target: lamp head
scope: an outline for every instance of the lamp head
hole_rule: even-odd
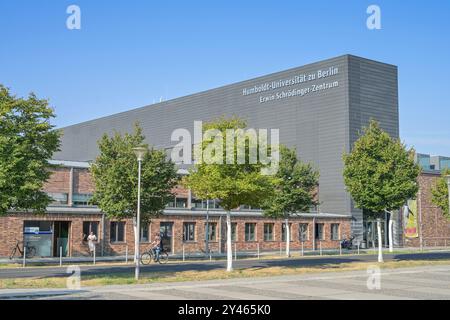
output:
[[[137,147],[133,148],[133,150],[136,156],[138,161],[142,161],[146,152],[147,152],[147,148],[143,147]]]

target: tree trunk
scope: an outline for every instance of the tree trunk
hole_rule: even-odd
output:
[[[233,270],[232,263],[232,248],[231,229],[231,212],[229,211],[227,211],[227,217],[226,221],[227,229],[227,271],[230,272]]]
[[[136,248],[138,247],[138,239],[137,224],[137,220],[135,216],[133,219],[133,227],[135,240],[134,243],[134,260],[135,264],[136,262],[139,258],[138,256],[137,258],[137,252]]]
[[[290,233],[289,222],[288,218],[285,219],[285,223],[286,245],[286,257],[290,258]]]
[[[393,226],[394,222],[392,216],[393,215],[389,212],[388,211],[389,216],[388,227],[389,247],[389,252],[393,252]]]
[[[384,261],[383,262],[382,244],[382,237],[381,226],[381,222],[379,218],[377,221],[378,240],[378,261],[379,263],[383,263]]]

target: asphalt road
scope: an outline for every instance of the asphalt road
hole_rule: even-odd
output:
[[[326,256],[280,259],[240,260],[234,261],[234,268],[252,268],[281,267],[285,266],[292,267],[299,267],[324,266],[328,264],[335,264],[357,262],[377,262],[377,255],[343,255],[341,256]],[[222,269],[226,268],[226,261],[204,261],[202,262],[175,262],[164,265],[155,264],[147,266],[141,266],[141,273],[162,272],[199,271],[204,271]],[[66,277],[70,275],[67,271],[68,264],[61,267],[42,267],[38,268],[34,267],[20,268],[0,268],[0,279],[33,277],[35,278]],[[450,252],[427,252],[420,253],[384,254],[384,261],[391,261],[434,260],[450,259]],[[82,276],[109,274],[134,274],[134,265],[122,265],[106,266],[104,265],[80,266]]]
[[[423,299],[450,300],[450,264],[418,267],[393,269],[382,269],[377,273],[368,275],[367,270],[361,270],[348,272],[336,271],[269,277],[229,279],[133,285],[118,285],[94,287],[81,287],[77,289],[62,288],[58,289],[6,289],[0,290],[0,300],[26,300],[30,299],[43,300],[166,300],[174,301],[181,300],[200,300],[202,304],[208,305],[208,300],[307,300],[398,300]],[[181,301],[165,311],[166,316],[176,316],[180,306],[185,306],[187,302]],[[221,314],[219,309],[212,317],[216,314]]]

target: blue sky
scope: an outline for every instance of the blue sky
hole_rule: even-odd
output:
[[[422,153],[450,155],[450,85],[448,80],[450,71],[450,1],[416,1],[412,3],[398,0],[246,1],[222,1],[84,0],[0,0],[0,81],[20,97],[34,91],[40,97],[49,99],[57,114],[56,125],[60,127],[146,105],[163,98],[169,99],[336,56],[348,53],[399,65],[400,125],[402,140]],[[80,6],[82,14],[82,30],[67,30],[66,25],[66,8],[73,3]],[[382,15],[382,30],[370,30],[366,28],[366,9],[371,4],[380,5]]]

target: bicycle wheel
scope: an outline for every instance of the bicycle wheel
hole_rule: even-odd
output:
[[[35,256],[36,252],[36,248],[31,246],[32,247],[27,247],[26,257],[29,258],[33,258]]]
[[[141,255],[141,259],[140,259],[142,264],[145,265],[146,265],[150,264],[153,259],[153,254],[149,252],[146,252]]]
[[[11,252],[10,256],[9,257],[10,260],[14,257],[16,253],[17,247],[15,247]]]
[[[166,264],[168,262],[169,256],[167,252],[162,252],[160,255],[159,263],[162,264]]]

